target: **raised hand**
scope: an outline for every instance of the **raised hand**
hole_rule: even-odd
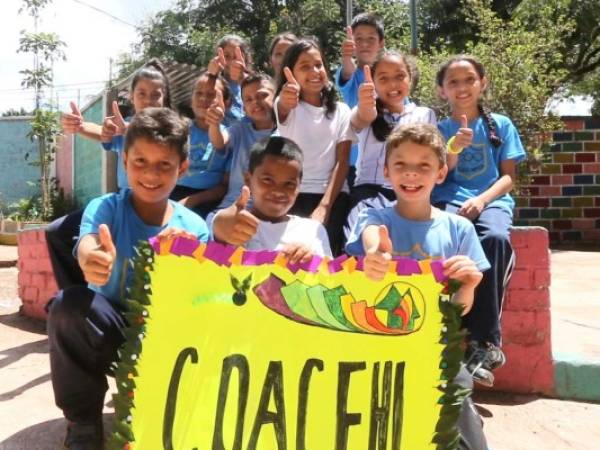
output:
[[[229,66],[229,72],[230,78],[238,83],[238,84],[242,82],[248,72],[246,67],[245,60],[240,47],[235,47],[235,58],[230,62]]]
[[[473,130],[468,127],[468,119],[466,115],[461,115],[461,126],[454,137],[454,139],[451,144],[449,149],[450,153],[458,154],[465,148],[470,146],[472,142],[473,138]]]
[[[359,86],[358,95],[358,112],[361,120],[368,123],[372,123],[377,117],[376,102],[376,92],[371,73],[370,67],[366,64],[363,69],[364,71],[365,81]]]
[[[222,91],[217,87],[215,97],[211,104],[207,110],[206,117],[206,121],[209,126],[213,126],[218,127],[223,120],[225,115],[225,108]]]
[[[236,245],[242,245],[249,241],[257,232],[260,221],[252,214],[245,209],[250,198],[250,191],[247,186],[243,186],[240,195],[234,204],[216,214],[213,221],[213,232],[216,238],[229,244]]]
[[[70,102],[71,112],[69,113],[62,113],[61,118],[61,123],[63,130],[66,134],[76,134],[82,131],[83,127],[83,118],[82,114],[77,106],[74,102]]]
[[[111,141],[113,137],[117,135],[121,135],[125,134],[127,124],[124,119],[119,109],[117,101],[113,101],[112,106],[113,115],[105,118],[103,122],[101,134],[101,141],[107,143]]]
[[[378,231],[378,239],[374,239],[370,248],[366,248],[366,255],[364,261],[364,271],[366,276],[373,281],[378,281],[382,280],[388,271],[393,249],[392,244],[387,227],[384,225],[380,225]]]
[[[284,67],[283,71],[286,78],[286,82],[282,88],[279,102],[282,107],[289,111],[293,109],[297,106],[299,102],[300,90],[300,85],[294,77],[292,72],[289,67]]]
[[[346,30],[346,39],[343,41],[341,49],[342,57],[343,60],[350,60],[355,56],[356,46],[354,41],[352,27],[347,25]]]
[[[100,286],[105,285],[108,281],[112,272],[113,264],[116,258],[116,249],[114,245],[110,231],[107,225],[101,224],[98,230],[98,246],[87,254],[85,260],[81,262],[81,269],[87,282]]]
[[[208,73],[213,75],[217,75],[222,72],[227,64],[226,61],[223,50],[220,46],[217,50],[217,55],[211,59],[208,65],[207,69]]]

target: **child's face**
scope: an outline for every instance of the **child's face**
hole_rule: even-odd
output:
[[[447,173],[447,165],[441,165],[435,152],[428,146],[414,143],[410,141],[404,141],[394,147],[389,154],[387,163],[384,167],[384,175],[390,182],[398,200],[401,201],[417,203],[430,202],[430,195],[435,185],[443,182]]]
[[[124,163],[126,170],[129,184],[137,201],[149,204],[158,203],[167,199],[175,186],[178,178],[187,170],[188,161],[181,162],[180,156],[176,150],[170,147],[162,145],[144,138],[136,139],[124,155]]]
[[[438,92],[442,98],[448,101],[453,109],[458,108],[462,109],[471,108],[476,105],[487,84],[486,78],[480,76],[475,67],[468,61],[455,61],[448,67],[445,73],[442,86],[438,88]]]
[[[290,41],[282,39],[274,46],[273,51],[271,55],[270,61],[274,71],[273,73],[277,74],[281,71],[281,67],[283,59],[285,52],[292,44]]]
[[[378,53],[384,47],[384,40],[380,38],[376,28],[370,25],[358,25],[353,30],[353,35],[356,48],[356,56],[359,66],[372,65]]]
[[[164,99],[164,84],[162,80],[155,80],[142,78],[138,80],[132,93],[132,102],[136,113],[141,111],[148,107],[162,107]]]
[[[329,82],[323,61],[320,53],[316,48],[313,47],[301,53],[298,58],[292,70],[294,77],[299,83],[301,90],[301,96],[305,93],[316,94],[321,92]]]
[[[373,78],[378,96],[386,107],[394,112],[398,108],[402,109],[405,98],[409,95],[411,81],[409,68],[405,64],[402,59],[396,56],[388,56],[377,63]]]
[[[209,78],[206,74],[198,79],[194,87],[192,98],[192,109],[196,118],[203,119],[206,115],[207,110],[215,98],[216,94],[216,89],[221,89],[221,81]]]
[[[267,155],[259,166],[255,168],[254,173],[246,173],[246,183],[250,189],[253,201],[253,208],[251,212],[260,219],[274,222],[283,220],[295,202],[299,192],[301,177],[301,164],[297,161],[271,155]]]
[[[242,99],[245,113],[253,123],[263,123],[268,121],[272,121],[272,116],[274,96],[274,88],[268,81],[260,81],[246,85],[242,91]]]

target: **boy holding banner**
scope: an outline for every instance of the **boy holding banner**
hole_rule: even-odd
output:
[[[327,232],[321,223],[313,219],[300,217],[288,214],[298,197],[302,175],[303,151],[292,141],[284,137],[272,136],[256,143],[250,151],[249,170],[245,175],[245,184],[240,195],[234,204],[216,213],[213,223],[213,234],[217,240],[234,245],[241,245],[250,250],[281,250],[289,258],[291,263],[309,261],[313,255],[332,257]],[[252,204],[250,211],[246,209],[251,194]]]
[[[179,235],[204,241],[208,238],[208,229],[201,218],[180,204],[169,200],[169,196],[179,178],[188,168],[187,150],[188,124],[174,112],[166,108],[148,108],[135,116],[128,127],[125,139],[124,162],[130,188],[92,200],[84,210],[79,240],[76,247],[77,259],[89,286],[74,286],[58,293],[49,306],[48,329],[52,383],[56,402],[69,422],[64,446],[69,449],[90,450],[101,449],[103,444],[102,412],[107,385],[106,375],[117,358],[117,350],[125,339],[123,331],[126,326],[125,288],[133,275],[129,261],[138,242],[156,235],[163,239]]]
[[[404,256],[416,259],[444,258],[444,275],[460,282],[460,288],[453,294],[452,301],[463,306],[463,315],[472,308],[475,288],[482,279],[482,271],[490,268],[473,226],[467,219],[441,211],[431,205],[430,196],[435,185],[443,182],[448,170],[446,163],[446,148],[442,137],[435,126],[429,124],[415,123],[401,126],[390,134],[386,142],[384,175],[393,187],[397,200],[396,205],[380,209],[369,208],[362,211],[346,245],[347,254],[364,255],[364,273],[373,280],[381,280],[387,273],[392,256]],[[486,450],[487,446],[481,427],[481,421],[469,397],[463,405],[458,424],[461,435],[460,448]],[[454,382],[462,387],[472,389],[474,383],[463,365]]]

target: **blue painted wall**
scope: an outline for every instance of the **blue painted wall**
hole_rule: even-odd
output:
[[[29,117],[7,117],[0,119],[0,204],[6,213],[6,207],[22,198],[29,197],[39,192],[39,186],[30,186],[28,182],[38,183],[39,175],[39,168],[28,164],[38,159],[38,152],[36,144],[30,140],[27,136],[31,129]],[[27,161],[25,155],[29,155]]]

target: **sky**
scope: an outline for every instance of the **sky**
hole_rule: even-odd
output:
[[[120,53],[130,51],[131,44],[138,41],[136,28],[93,9],[98,8],[123,21],[133,25],[139,25],[145,22],[156,13],[172,6],[176,0],[54,0],[42,12],[38,31],[56,32],[66,44],[65,53],[68,60],[55,62],[54,97],[58,96],[61,109],[67,108],[70,100],[78,101],[82,106],[102,89],[109,76],[110,58],[115,58]],[[1,0],[0,15],[0,40],[1,44],[0,75],[0,113],[10,108],[32,110],[34,103],[33,91],[25,91],[21,89],[22,70],[32,68],[33,58],[30,54],[15,53],[18,47],[21,30],[33,31],[33,19],[25,13],[17,14],[23,0]]]

